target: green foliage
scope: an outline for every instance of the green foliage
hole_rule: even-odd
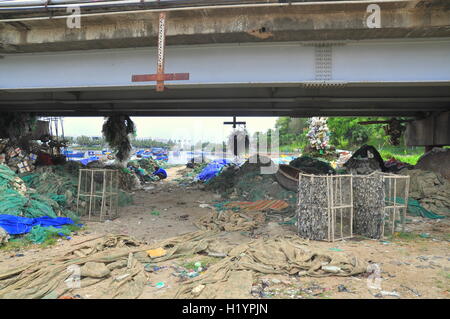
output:
[[[374,120],[386,120],[386,118],[353,117],[330,117],[327,122],[331,133],[331,144],[340,149],[356,149],[365,144],[373,145],[379,148],[379,147],[388,142],[388,138],[385,134],[383,127],[383,124],[376,124],[364,125],[358,124],[358,122]]]
[[[393,146],[389,144],[389,137],[385,135],[384,124],[374,124],[364,125],[358,124],[358,122],[379,120],[380,121],[389,119],[384,117],[328,117],[327,124],[331,133],[330,140],[330,144],[338,149],[355,150],[364,144],[374,145],[381,153],[381,150],[386,151],[384,158],[386,160],[393,156],[399,160],[415,165],[419,157],[423,152],[423,148],[399,146]],[[279,143],[281,152],[290,152],[299,149],[304,149],[308,143],[306,136],[308,129],[307,118],[298,118],[280,117],[277,121],[275,126],[279,130],[280,138]],[[260,137],[265,137],[266,133],[260,133]],[[400,145],[404,145],[403,137]]]
[[[298,118],[280,117],[277,121],[275,125],[276,129],[278,129],[280,138],[279,141],[280,151],[288,151],[289,149],[293,149],[304,148],[307,143],[307,139],[306,135],[308,130],[308,118]]]

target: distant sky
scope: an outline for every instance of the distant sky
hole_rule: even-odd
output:
[[[164,139],[197,141],[202,140],[202,141],[219,142],[224,141],[231,131],[231,125],[223,125],[223,121],[231,121],[233,117],[131,117],[137,127],[137,138],[143,138]],[[64,130],[66,136],[78,136],[82,135],[93,136],[101,136],[101,129],[104,121],[104,117],[66,117],[64,120]],[[251,135],[257,131],[265,132],[268,128],[274,128],[277,117],[238,117],[237,121],[247,121],[247,129]]]

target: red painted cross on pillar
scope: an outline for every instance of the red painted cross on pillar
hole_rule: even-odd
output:
[[[166,74],[164,73],[165,53],[165,46],[166,24],[166,16],[163,11],[159,16],[158,48],[157,57],[157,74],[132,75],[132,82],[137,82],[156,81],[156,91],[164,91],[164,81],[183,80],[189,80],[189,73],[170,73]]]

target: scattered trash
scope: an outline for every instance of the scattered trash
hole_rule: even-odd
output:
[[[196,271],[191,271],[193,272],[188,272],[187,275],[189,278],[193,278],[199,276],[200,274]]]
[[[400,286],[408,290],[413,294],[418,297],[421,297],[421,294],[415,289],[413,289],[404,285],[402,285]]]
[[[375,293],[375,297],[382,297],[389,296],[398,297],[399,299],[400,295],[400,294],[394,291],[382,291],[380,292],[376,294]]]
[[[145,264],[144,269],[146,270],[144,271],[151,272],[156,272],[162,269],[164,269],[168,267],[166,266],[162,266],[162,267],[152,264]]]
[[[154,286],[159,289],[165,287],[165,283],[163,282],[159,282]]]
[[[119,276],[115,278],[114,279],[114,280],[119,282],[126,278],[130,276],[130,274],[124,274]]]
[[[151,215],[156,216],[160,216],[160,212],[155,210],[151,212]]]
[[[345,251],[343,249],[335,248],[329,248],[329,250],[339,252]]]
[[[428,233],[421,233],[418,235],[422,238],[430,238],[430,234]]]
[[[162,248],[158,248],[156,249],[148,250],[147,252],[149,257],[154,258],[161,257],[165,255],[166,255],[167,251]]]
[[[70,296],[66,295],[58,297],[58,299],[68,300],[71,299],[82,299],[81,296],[77,294],[78,295]]]
[[[341,292],[345,292],[349,293],[350,292],[344,285],[340,284],[339,286],[338,284],[338,291]]]
[[[339,273],[341,270],[341,268],[336,266],[323,266],[320,268],[326,272],[333,273]]]
[[[199,285],[195,287],[192,290],[192,294],[195,296],[201,295],[200,294],[203,290],[205,287],[205,285]]]

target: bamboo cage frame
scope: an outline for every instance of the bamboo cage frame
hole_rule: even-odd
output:
[[[327,197],[327,205],[321,209],[327,209],[327,234],[326,238],[318,239],[332,242],[353,238],[353,216],[354,212],[353,203],[353,180],[351,174],[343,175],[316,175],[299,173],[299,191],[302,179],[309,178],[313,184],[314,179],[326,179],[326,194],[322,194]],[[344,215],[349,214],[349,233],[344,236]],[[297,211],[298,227],[299,235],[300,233],[301,221],[300,210]],[[343,193],[347,192],[349,196],[349,202],[346,202]],[[338,217],[340,221],[338,231],[336,228],[336,220]],[[298,205],[301,205],[302,198],[301,196],[306,194],[299,194],[299,198]],[[349,184],[343,186],[343,180],[348,179]]]
[[[385,186],[385,209],[384,207],[385,216],[391,224],[392,228],[390,235],[394,235],[396,227],[396,214],[400,217],[401,226],[403,232],[405,228],[406,215],[408,207],[409,190],[410,182],[410,176],[406,175],[398,175],[386,173],[383,173],[382,176]],[[398,195],[398,181],[404,181],[405,186],[403,191],[400,192],[404,194],[403,198],[405,203],[399,203],[396,199]],[[382,233],[382,237],[386,237],[386,219],[383,223]]]
[[[101,222],[105,219],[114,219],[118,217],[119,195],[119,182],[118,171],[113,169],[106,169],[95,168],[91,169],[79,169],[78,190],[76,211],[81,220],[93,221],[97,221]],[[98,201],[100,204],[98,208],[95,206]],[[86,199],[83,205],[81,200]],[[97,190],[97,186],[101,186],[99,190]],[[101,180],[96,180],[96,178]]]
[[[301,212],[300,205],[315,205],[311,199],[313,198],[312,194],[300,193],[301,187],[302,179],[306,178],[310,178],[312,183],[317,179],[326,179],[326,194],[322,194],[326,199],[327,206],[318,208],[327,210],[327,235],[317,240],[324,240],[329,242],[333,242],[339,240],[349,239],[353,237],[354,219],[358,217],[358,211],[355,211],[354,193],[353,189],[354,185],[353,178],[380,178],[383,185],[383,195],[384,200],[381,200],[381,205],[378,211],[382,213],[373,218],[380,218],[373,221],[379,220],[379,226],[377,226],[379,239],[395,233],[396,227],[398,221],[397,217],[400,217],[402,231],[405,231],[405,223],[408,206],[410,179],[409,175],[399,175],[377,172],[366,175],[355,175],[351,174],[341,175],[325,175],[299,174],[299,194],[297,214],[298,225],[298,231],[299,235],[304,237],[305,230],[301,228]],[[343,217],[345,208],[349,210],[350,218],[350,234],[345,236],[343,231],[344,223]],[[348,188],[349,202],[343,202],[343,196],[344,188],[341,183],[344,178],[348,178],[349,182]],[[340,218],[340,229],[336,230],[336,218]],[[397,201],[398,197],[403,198],[403,203]],[[317,236],[309,236],[308,239],[317,239]],[[366,190],[369,193],[375,191],[370,188]],[[317,214],[318,221],[322,217]],[[366,236],[368,234],[358,233],[360,235]],[[308,197],[302,201],[302,198]],[[390,230],[386,229],[390,226]]]

